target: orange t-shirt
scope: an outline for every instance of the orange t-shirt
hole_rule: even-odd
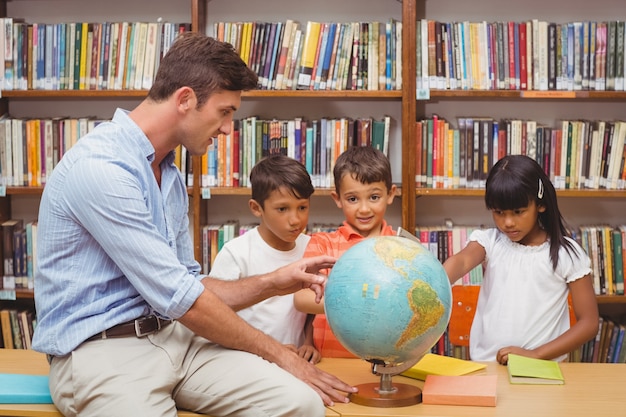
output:
[[[312,235],[304,254],[304,257],[311,257],[321,255],[329,255],[338,258],[346,251],[355,244],[366,239],[345,222],[336,231],[330,232],[320,232]],[[313,322],[314,333],[313,337],[315,346],[323,357],[346,358],[353,358],[356,356],[346,350],[333,333],[328,323],[324,314],[317,314]],[[396,235],[393,229],[383,220],[380,236],[386,236]]]

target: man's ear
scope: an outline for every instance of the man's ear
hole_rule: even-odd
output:
[[[180,111],[185,112],[195,108],[197,104],[197,98],[193,89],[185,86],[178,89],[174,94],[176,100],[176,104],[179,110]]]

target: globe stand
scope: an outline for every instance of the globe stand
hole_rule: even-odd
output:
[[[368,383],[356,385],[360,391],[349,395],[350,401],[356,404],[373,407],[379,407],[383,408],[394,407],[402,407],[417,404],[422,401],[422,393],[421,389],[413,385],[400,383],[392,384],[392,375],[401,373],[413,366],[417,361],[397,366],[387,365],[380,361],[370,361],[372,364],[372,373],[376,375],[380,375],[380,383]]]

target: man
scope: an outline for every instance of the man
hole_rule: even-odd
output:
[[[315,274],[320,268],[331,266],[335,258],[323,257],[296,262],[268,274],[235,281],[223,281],[200,276],[188,229],[188,199],[182,176],[173,164],[175,148],[183,144],[191,155],[203,155],[213,137],[229,132],[233,114],[240,105],[241,92],[256,87],[257,79],[230,46],[197,33],[181,35],[163,59],[148,97],[129,113],[118,108],[111,122],[102,124],[81,140],[65,155],[46,184],[39,211],[38,272],[35,279],[35,301],[39,319],[32,348],[50,355],[50,389],[56,405],[65,416],[175,416],[177,407],[214,415],[269,416],[324,415],[324,404],[347,401],[344,393],[355,389],[318,369],[273,339],[246,324],[234,311],[268,298],[311,287],[320,299],[323,279]]]

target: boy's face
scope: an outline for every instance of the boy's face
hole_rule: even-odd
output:
[[[288,190],[284,188],[272,191],[269,196],[265,201],[263,207],[257,202],[251,199],[249,202],[250,208],[253,214],[260,219],[259,231],[262,237],[269,245],[278,250],[292,250],[295,246],[295,242],[297,238],[307,226],[309,213],[310,202],[308,198],[304,199],[298,199]]]
[[[364,237],[374,237],[380,234],[386,211],[388,205],[392,204],[395,194],[395,184],[389,191],[383,181],[365,184],[357,180],[351,175],[344,175],[339,186],[340,195],[333,191],[331,194],[337,206],[342,209],[344,215],[346,220],[352,227],[356,231]]]

